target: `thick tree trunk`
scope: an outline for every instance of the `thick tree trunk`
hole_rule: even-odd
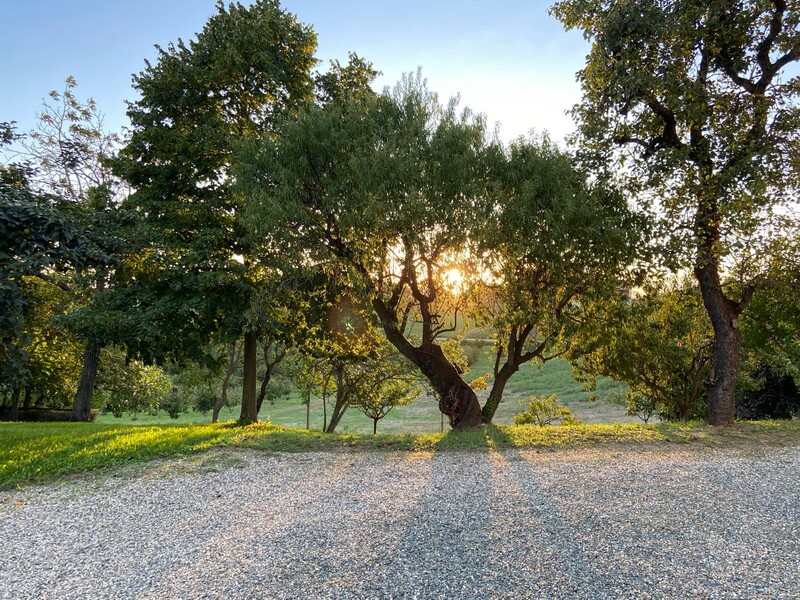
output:
[[[244,356],[243,381],[242,402],[240,418],[240,423],[254,423],[258,422],[256,390],[257,382],[257,338],[255,333],[247,332],[244,336]]]
[[[70,420],[87,422],[91,420],[91,405],[102,346],[98,343],[90,340],[87,344],[83,360],[83,366],[78,387],[74,400],[73,408]]]
[[[396,325],[396,317],[381,300],[376,298],[372,302],[388,340],[407,358],[420,369],[439,398],[439,410],[448,417],[451,427],[455,429],[466,429],[480,426],[482,422],[481,408],[474,390],[463,380],[454,366],[447,358],[440,347],[433,343],[425,347],[416,347],[410,343]]]
[[[740,306],[725,297],[718,283],[718,276],[709,268],[696,270],[705,307],[710,317],[714,333],[714,349],[711,372],[708,384],[708,423],[716,426],[733,424],[735,416],[735,389],[740,360],[741,334],[738,322],[738,317],[741,311]]]
[[[23,405],[23,410],[27,410],[31,408],[32,398],[32,390],[30,386],[25,388],[24,400]]]
[[[441,412],[448,416],[450,424],[453,429],[465,429],[480,426],[482,422],[481,408],[474,390],[463,380],[456,369],[446,357],[440,347],[434,345],[426,356],[420,356],[418,366],[429,381],[439,397],[439,408]]]
[[[493,384],[488,398],[482,409],[482,421],[487,424],[491,423],[499,404],[502,399],[505,387],[512,375],[518,371],[519,367],[510,363],[506,363],[495,375]]]

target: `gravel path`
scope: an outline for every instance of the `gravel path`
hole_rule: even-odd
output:
[[[208,458],[165,463],[116,476],[0,493],[0,598],[94,599],[269,598],[800,598],[800,448],[756,450],[593,450],[539,454],[532,450],[421,454],[335,453],[272,455],[230,450]]]

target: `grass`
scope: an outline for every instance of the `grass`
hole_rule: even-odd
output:
[[[608,444],[620,444],[634,447],[647,445],[677,443],[702,447],[715,446],[758,447],[766,445],[800,445],[800,420],[785,422],[770,421],[742,423],[733,428],[713,428],[700,424],[599,424],[568,427],[489,426],[470,431],[426,434],[380,434],[376,436],[347,433],[331,435],[267,424],[238,427],[232,423],[196,425],[115,425],[92,423],[0,423],[0,489],[40,482],[53,481],[68,475],[146,462],[156,458],[192,455],[213,448],[242,447],[268,451],[294,452],[349,449],[413,451],[443,451],[519,447],[542,448],[589,447]]]
[[[505,397],[494,418],[495,424],[512,425],[514,415],[522,411],[530,395],[548,395],[556,393],[560,402],[574,411],[586,423],[636,422],[636,417],[626,417],[624,408],[607,404],[604,399],[625,385],[606,379],[600,379],[596,392],[587,392],[572,377],[570,364],[562,360],[553,360],[540,367],[531,363],[524,364],[510,380],[505,392]],[[441,431],[441,414],[434,399],[423,396],[412,404],[392,410],[387,417],[379,422],[378,429],[382,433],[411,434],[437,433]],[[306,428],[306,409],[297,393],[288,397],[279,399],[274,405],[265,403],[260,414],[261,420],[288,427]],[[210,422],[210,413],[191,412],[182,414],[174,421],[165,412],[154,415],[139,414],[134,422],[128,414],[118,419],[110,414],[98,415],[98,423],[120,426],[134,424],[151,425],[172,424],[197,424]],[[372,421],[354,408],[349,408],[336,430],[341,433],[372,433]],[[466,378],[470,380],[492,371],[490,345],[479,350]],[[310,427],[319,431],[324,423],[321,398],[312,398]],[[239,414],[239,406],[222,409],[221,420],[237,419]],[[229,396],[235,399],[241,396],[241,389],[231,389]],[[478,394],[482,403],[488,394],[486,390]],[[600,400],[588,401],[594,393]]]

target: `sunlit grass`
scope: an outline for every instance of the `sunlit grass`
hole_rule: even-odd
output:
[[[195,425],[144,425],[128,426],[74,423],[0,423],[0,489],[31,482],[52,480],[65,475],[142,462],[156,458],[185,455],[213,448],[231,446],[283,452],[295,452],[348,449],[412,451],[442,451],[521,447],[552,448],[578,448],[609,444],[638,445],[679,444],[703,446],[759,446],[800,444],[800,421],[764,421],[741,423],[732,428],[712,428],[700,423],[680,424],[640,424],[584,425],[567,427],[489,426],[469,431],[432,434],[380,434],[376,436],[347,433],[333,435],[266,424],[237,427],[232,423]]]

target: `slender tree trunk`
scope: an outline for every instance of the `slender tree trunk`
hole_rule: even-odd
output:
[[[88,422],[91,417],[91,405],[102,346],[98,343],[90,340],[87,344],[83,360],[83,366],[77,392],[74,399],[73,409],[70,418],[71,421],[81,421]]]
[[[11,421],[18,421],[19,402],[20,398],[21,391],[19,387],[15,387],[12,391],[11,404]]]
[[[306,395],[306,429],[310,431],[310,392],[307,392]]]
[[[324,432],[327,428],[327,392],[323,392],[322,400],[323,408],[323,424],[322,431]]]
[[[244,354],[243,381],[242,402],[240,418],[240,423],[254,423],[258,422],[257,404],[256,400],[257,372],[257,338],[255,333],[247,332],[244,336]]]
[[[375,435],[377,434],[377,430],[378,418],[373,418],[373,435]]]
[[[218,422],[220,412],[223,407],[227,405],[228,399],[227,395],[230,381],[238,366],[241,358],[241,353],[242,347],[237,341],[228,346],[228,362],[221,386],[221,397],[214,405],[212,413],[212,423]]]
[[[482,421],[487,424],[491,423],[498,407],[502,399],[505,387],[512,375],[518,371],[519,367],[507,362],[503,366],[495,375],[493,384],[488,398],[482,409]]]
[[[26,386],[25,390],[23,406],[23,410],[27,410],[31,408],[32,390],[30,386]]]
[[[257,412],[261,413],[260,412],[266,395],[267,388],[269,384],[271,377],[269,368],[267,369],[262,380],[257,398]]]
[[[344,367],[337,367],[336,372],[337,391],[336,396],[336,402],[328,425],[326,429],[326,433],[334,433],[334,432],[347,408],[347,402],[348,394],[345,388],[344,377]]]
[[[275,367],[283,360],[287,353],[287,346],[268,339],[262,343],[264,364],[265,366],[265,373],[260,390],[257,403],[258,411],[260,412],[266,393],[268,385]],[[273,356],[270,360],[270,348],[273,348]]]

